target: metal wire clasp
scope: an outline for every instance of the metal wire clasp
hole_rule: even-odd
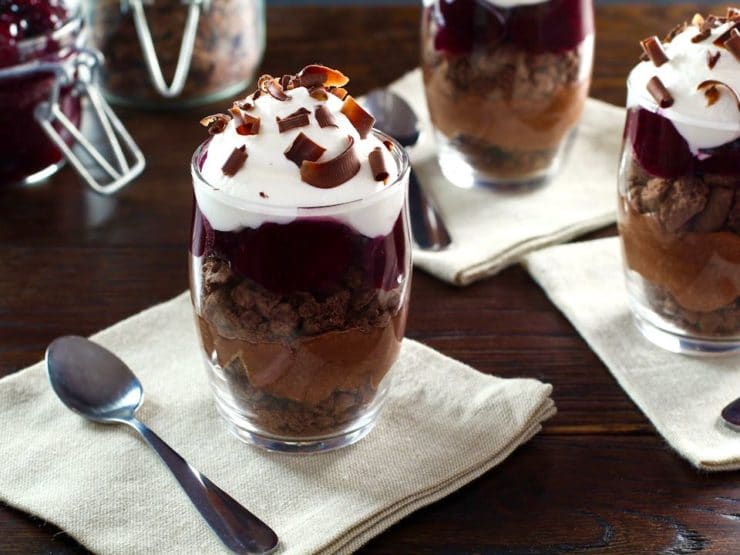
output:
[[[176,67],[171,84],[167,85],[163,75],[144,10],[143,4],[152,4],[154,0],[121,0],[121,9],[124,13],[131,9],[136,30],[150,77],[152,83],[159,94],[166,98],[173,98],[178,96],[183,90],[190,68],[199,20],[201,13],[209,8],[211,0],[183,0],[182,3],[189,5],[188,14],[185,25]]]
[[[0,80],[11,78],[20,78],[35,74],[53,74],[55,79],[48,99],[35,106],[34,115],[37,122],[89,186],[99,193],[109,195],[119,190],[141,174],[145,165],[144,156],[123,125],[92,83],[93,76],[101,60],[100,53],[78,47],[68,61],[34,61],[19,65],[0,69]],[[61,89],[72,87],[72,93],[89,100],[90,112],[94,114],[102,131],[103,145],[116,160],[110,161],[100,151],[69,119],[62,111],[60,105]],[[84,163],[60,134],[59,127],[67,131],[72,138],[72,145],[79,145],[81,152],[88,160]],[[93,174],[100,175],[99,180]]]
[[[101,61],[101,56],[98,52],[86,49],[79,49],[72,65],[69,69],[59,65],[54,69],[57,76],[56,82],[48,101],[39,103],[34,113],[36,119],[50,138],[63,153],[81,176],[95,191],[104,194],[113,194],[129,183],[142,172],[145,166],[144,156],[126,129],[92,82],[96,70]],[[87,98],[98,122],[115,161],[109,161],[72,123],[61,110],[59,103],[59,96],[61,87],[73,85],[77,94],[82,98]],[[54,123],[63,126],[91,159],[86,165],[72,150],[54,127]],[[103,184],[92,175],[97,170],[99,174],[101,169],[105,175]],[[122,141],[132,161],[130,164],[119,139]]]

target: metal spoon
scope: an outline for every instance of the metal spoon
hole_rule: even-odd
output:
[[[393,137],[404,147],[410,147],[416,144],[419,138],[418,118],[409,104],[400,96],[386,89],[380,89],[369,92],[366,98],[364,104],[376,119],[375,128]],[[434,202],[423,190],[412,167],[409,182],[409,206],[412,234],[418,247],[429,250],[443,250],[452,242],[449,233]]]
[[[740,431],[740,397],[726,406],[722,411],[721,415],[726,425],[736,431]]]
[[[101,423],[124,423],[134,428],[157,453],[176,478],[196,508],[225,545],[235,553],[246,554],[270,553],[277,545],[278,539],[274,531],[190,465],[151,430],[133,416],[143,401],[143,388],[136,376],[119,358],[106,349],[82,337],[66,336],[53,340],[46,352],[47,373],[53,390],[68,408],[86,418]]]

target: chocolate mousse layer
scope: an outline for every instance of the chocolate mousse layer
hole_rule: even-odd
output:
[[[645,279],[644,297],[655,312],[678,327],[697,335],[722,336],[740,334],[740,178],[720,174],[686,175],[674,178],[657,177],[648,173],[634,161],[628,170],[627,189],[620,203],[620,227],[627,267]]]
[[[437,12],[429,8],[425,15],[425,30],[422,47],[424,80],[431,117],[435,127],[475,170],[494,178],[515,179],[546,173],[561,150],[561,144],[582,113],[590,82],[584,71],[588,49],[583,46],[592,27],[586,8],[581,3],[555,0],[541,5],[501,9],[484,2],[470,2],[469,14],[456,13],[445,16],[446,4]],[[536,29],[551,27],[555,11],[562,21],[568,20],[568,33],[551,36]],[[464,31],[463,18],[470,18],[472,27]],[[452,32],[453,25],[462,31]]]
[[[365,286],[348,272],[342,286],[327,297],[304,292],[276,293],[232,271],[229,262],[210,255],[201,265],[202,301],[198,318],[203,346],[209,358],[221,368],[228,391],[238,408],[260,432],[274,435],[307,438],[338,433],[364,413],[374,400],[382,381],[398,355],[405,325],[406,307],[401,304],[401,288],[386,290]]]

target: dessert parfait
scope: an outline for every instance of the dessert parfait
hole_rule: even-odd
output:
[[[106,61],[100,80],[104,92],[111,102],[155,108],[193,105],[230,97],[243,90],[252,79],[262,57],[265,37],[264,0],[86,0],[86,18],[91,28],[91,42],[104,54]]]
[[[695,16],[692,21],[680,25],[662,40],[652,36],[643,41],[644,60],[635,67],[629,78],[628,110],[619,185],[619,227],[624,253],[629,299],[640,328],[647,337],[667,349],[679,352],[708,353],[737,352],[740,348],[740,96],[740,10],[730,8],[725,16]]]
[[[60,67],[71,62],[83,40],[82,23],[76,2],[62,0],[0,0],[0,145],[0,184],[23,182],[33,183],[50,175],[62,165],[64,156],[60,150],[49,138],[35,119],[34,113],[37,106],[48,99],[56,84],[57,75],[52,67]],[[80,120],[80,101],[69,85],[61,88],[58,101],[61,112],[77,127]],[[46,71],[30,70],[31,66],[47,65]],[[68,144],[72,139],[64,130],[59,131]]]
[[[296,75],[260,77],[257,92],[235,102],[228,112],[203,118],[211,136],[195,153],[192,167],[195,197],[191,252],[191,291],[206,364],[218,406],[230,429],[244,440],[274,450],[300,452],[331,449],[355,442],[370,430],[383,401],[405,329],[410,280],[410,244],[405,201],[408,178],[408,160],[398,143],[372,129],[374,120],[343,88],[349,79],[336,70],[312,64]]]
[[[422,66],[429,111],[437,133],[441,169],[448,179],[461,186],[476,184],[506,185],[542,182],[557,171],[562,161],[568,138],[582,113],[590,82],[593,53],[593,8],[590,0],[426,0],[422,24]]]

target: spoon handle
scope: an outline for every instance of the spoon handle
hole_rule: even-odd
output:
[[[450,236],[436,206],[433,201],[422,189],[415,171],[411,167],[409,178],[409,210],[411,223],[412,235],[418,247],[428,250],[443,250],[452,242]]]
[[[139,432],[142,437],[156,452],[175,477],[196,508],[225,545],[235,553],[248,554],[261,554],[271,552],[277,545],[278,539],[274,531],[193,467],[151,430],[135,418],[123,420]]]

